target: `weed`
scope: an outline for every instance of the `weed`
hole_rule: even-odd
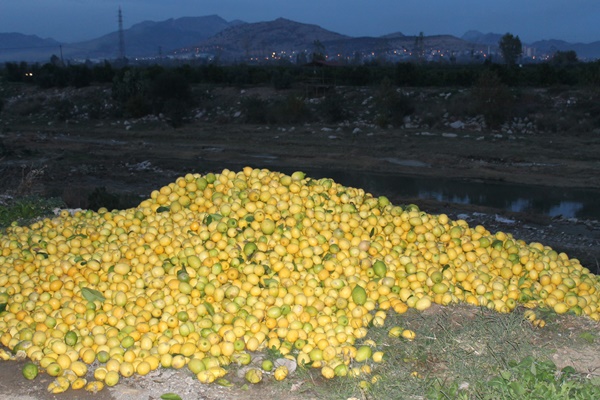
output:
[[[40,217],[51,215],[55,208],[59,208],[65,206],[61,199],[55,198],[46,199],[38,196],[27,196],[17,199],[8,199],[4,205],[0,204],[0,228],[8,227],[11,223],[16,222],[20,224],[27,224]]]
[[[519,361],[511,361],[508,368],[495,377],[489,380],[486,387],[481,389],[480,395],[484,398],[515,399],[513,398],[526,399],[591,399],[600,397],[600,386],[595,385],[579,376],[572,367],[566,367],[558,372],[555,364],[550,361],[540,361],[528,356]]]

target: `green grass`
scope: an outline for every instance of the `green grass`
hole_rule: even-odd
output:
[[[550,341],[558,345],[593,346],[589,332],[580,326],[575,332],[580,339],[562,342],[574,328],[565,328],[565,318],[583,318],[558,316],[544,329],[534,328],[523,316],[523,309],[507,314],[499,314],[491,310],[463,305],[437,307],[431,312],[420,313],[413,310],[401,315],[390,313],[384,327],[370,327],[368,335],[355,345],[371,340],[376,343],[375,351],[383,351],[385,355],[383,363],[365,362],[372,367],[372,373],[354,378],[349,377],[326,380],[321,377],[319,369],[300,369],[295,378],[304,381],[304,387],[320,399],[345,399],[353,398],[365,400],[408,399],[463,400],[532,399],[556,400],[600,398],[600,377],[590,378],[569,367],[559,369],[552,360],[553,349],[539,344]],[[393,325],[413,330],[418,334],[414,341],[387,336]]]
[[[7,200],[4,204],[0,204],[0,229],[8,227],[14,222],[21,224],[27,224],[38,218],[46,216],[52,215],[55,208],[65,206],[61,199],[55,198],[48,199],[37,196],[28,196],[20,198]]]

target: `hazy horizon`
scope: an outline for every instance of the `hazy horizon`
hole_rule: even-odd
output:
[[[459,37],[469,30],[476,30],[486,33],[511,33],[519,36],[525,43],[548,39],[558,39],[573,43],[577,42],[588,43],[600,40],[600,25],[595,21],[600,13],[600,2],[595,0],[577,0],[568,2],[564,0],[531,0],[526,2],[513,0],[492,3],[472,0],[406,0],[402,2],[395,0],[379,0],[376,6],[361,0],[308,0],[301,3],[284,0],[210,0],[201,2],[190,0],[173,0],[167,4],[159,0],[57,0],[50,2],[42,0],[4,0],[0,8],[0,33],[15,32],[53,39],[63,42],[77,42],[95,38],[117,30],[118,7],[122,8],[124,29],[146,20],[161,21],[172,18],[205,16],[215,14],[229,21],[238,19],[249,23],[272,20],[281,17],[304,23],[315,24],[332,31],[349,36],[378,36],[398,32],[408,35],[416,35],[422,32],[426,35],[447,34]]]

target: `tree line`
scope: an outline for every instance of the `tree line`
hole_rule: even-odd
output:
[[[99,64],[64,65],[56,60],[45,64],[7,63],[0,70],[0,80],[36,85],[42,88],[61,87],[83,87],[93,85],[110,85],[112,96],[120,106],[121,114],[136,118],[151,114],[164,114],[174,126],[181,125],[193,104],[193,87],[199,85],[233,86],[239,88],[270,85],[278,90],[303,89],[307,97],[320,89],[338,86],[378,86],[385,82],[388,87],[460,87],[476,89],[487,86],[487,82],[493,81],[495,88],[546,87],[558,86],[569,87],[600,87],[600,61],[589,63],[578,62],[576,56],[570,52],[557,52],[554,58],[546,63],[518,66],[514,61],[501,64],[488,62],[478,65],[455,65],[428,63],[388,63],[372,62],[367,64],[350,66],[331,66],[326,63],[277,66],[238,64],[234,65],[186,65],[167,67],[158,65],[140,66],[119,66],[106,62]],[[246,105],[258,119],[270,119],[264,104],[250,103]],[[492,113],[505,108],[496,104],[487,112],[489,120],[499,120]],[[490,97],[494,104],[504,98],[496,93]],[[388,123],[383,112],[383,123]]]
[[[166,71],[189,84],[210,84],[234,86],[271,85],[277,89],[287,89],[300,84],[315,83],[348,86],[361,86],[378,85],[385,78],[391,79],[396,86],[411,87],[471,87],[486,70],[493,70],[498,74],[503,83],[511,87],[544,87],[556,85],[587,86],[600,84],[600,61],[588,63],[577,62],[573,52],[557,52],[553,59],[545,63],[516,66],[512,64],[505,65],[488,62],[478,65],[418,64],[405,62],[396,64],[372,62],[356,66],[330,66],[317,64],[277,66],[267,66],[242,64],[234,65],[223,65],[211,64],[199,66],[186,65],[167,67],[157,65],[116,67],[108,62],[95,65],[80,64],[63,66],[50,63],[45,64],[7,63],[0,70],[0,74],[6,81],[32,83],[42,88],[59,87],[83,87],[95,84],[111,84],[119,86],[125,77],[137,74],[150,81]]]

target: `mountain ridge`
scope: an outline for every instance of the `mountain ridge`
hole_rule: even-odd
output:
[[[278,52],[313,52],[315,40],[324,45],[328,53],[337,54],[356,52],[394,52],[400,49],[409,53],[414,50],[416,37],[397,32],[379,36],[353,37],[324,29],[318,25],[297,22],[286,18],[250,23],[238,20],[227,21],[214,13],[208,16],[171,18],[160,21],[141,21],[124,30],[126,56],[131,59],[140,59],[189,52],[190,56],[202,52],[216,54],[224,60],[237,60],[249,57],[269,57]],[[113,31],[94,39],[70,43],[62,43],[53,39],[13,32],[0,34],[0,62],[15,61],[41,62],[49,60],[51,55],[60,55],[66,59],[91,60],[113,59],[118,57],[119,32]],[[457,52],[471,50],[496,49],[502,34],[484,33],[474,30],[469,30],[459,38],[451,35],[441,35],[423,36],[428,47],[439,46],[449,52]],[[548,39],[523,45],[535,48],[538,54],[551,54],[556,51],[574,50],[581,59],[591,59],[600,58],[600,41],[589,43],[571,43],[556,39]]]

